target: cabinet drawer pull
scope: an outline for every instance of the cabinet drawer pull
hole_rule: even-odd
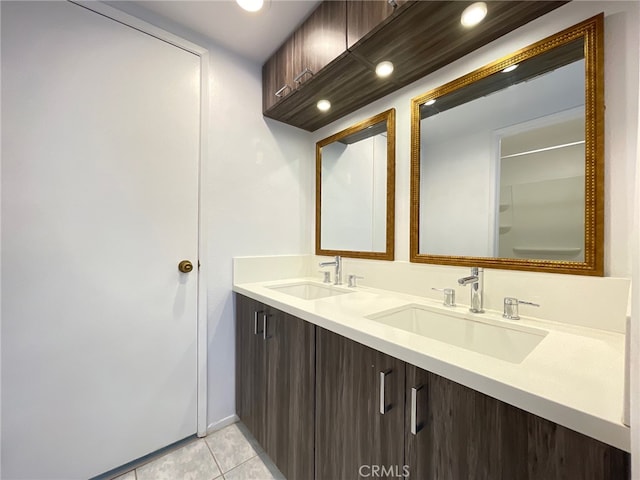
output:
[[[268,330],[268,319],[269,315],[265,312],[263,314],[263,332],[262,330],[263,335],[263,339],[265,340],[271,337],[271,336],[267,334]]]
[[[263,314],[263,311],[259,310],[261,311],[255,311],[254,314],[254,335],[258,335],[260,333],[258,329],[258,316],[261,314]]]
[[[280,98],[284,95],[284,91],[287,89],[293,90],[292,89],[288,84],[285,84],[285,85],[275,92],[275,96],[279,97]]]
[[[386,370],[379,373],[380,384],[379,395],[380,396],[379,401],[379,412],[384,415],[388,410],[386,402],[385,388],[385,384],[386,376],[390,374],[392,370]]]
[[[411,421],[410,429],[412,434],[416,435],[419,430],[420,430],[417,419],[417,396],[418,392],[423,388],[423,385],[411,388],[411,416],[410,423]]]
[[[314,75],[313,71],[309,68],[308,67],[306,68],[294,78],[294,81],[297,85],[301,83],[301,79],[306,75],[309,74],[312,76]]]

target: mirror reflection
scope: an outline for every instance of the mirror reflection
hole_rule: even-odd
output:
[[[395,110],[389,110],[323,140],[317,143],[316,180],[317,193],[316,216],[316,253],[323,255],[338,255],[365,258],[393,259],[393,200],[395,160]]]
[[[603,126],[594,120],[601,103],[600,65],[596,60],[594,38],[599,17],[590,20],[413,100],[412,159],[412,211],[411,261],[465,265],[480,265],[597,274],[602,262],[601,213],[594,205],[602,199],[602,147],[596,143],[598,130]]]

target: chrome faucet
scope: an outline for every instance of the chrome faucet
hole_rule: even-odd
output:
[[[342,261],[340,256],[335,256],[334,261],[330,262],[323,262],[319,263],[319,267],[335,266],[334,285],[342,285]]]
[[[483,313],[483,277],[484,275],[483,268],[476,267],[472,267],[470,276],[459,278],[458,283],[463,286],[466,285],[470,285],[471,291],[469,312],[478,313]]]

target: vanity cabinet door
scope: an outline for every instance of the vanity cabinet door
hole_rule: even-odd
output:
[[[314,436],[315,364],[315,326],[300,319],[241,295],[236,295],[236,404],[237,414],[287,479],[294,480],[299,479],[304,480],[313,478],[314,462],[313,446]]]
[[[274,309],[267,322],[267,333],[266,348],[267,352],[266,381],[266,440],[264,446],[266,452],[288,480],[301,480],[312,479],[314,474],[314,413],[315,391],[315,326],[305,321]]]
[[[506,475],[506,466],[500,462],[502,455],[518,451],[518,445],[526,447],[519,436],[509,436],[507,445],[503,445],[497,418],[497,401],[447,379],[407,364],[406,369],[406,404],[405,411],[406,421],[405,460],[410,472],[410,478],[437,478],[441,480],[455,480],[466,478],[493,480],[517,478],[521,480],[522,476]],[[521,459],[513,458],[516,463]]]
[[[406,414],[405,461],[409,468],[411,478],[436,478],[440,480],[457,480],[463,478],[482,480],[550,480],[579,479],[584,480],[629,479],[628,454],[615,448],[446,379],[411,365],[406,365]],[[414,395],[417,409],[412,408]]]
[[[262,315],[266,307],[255,300],[236,294],[236,412],[242,421],[260,444],[264,446],[266,439],[266,427],[265,423],[266,413],[265,397],[266,393],[266,351],[262,333]]]
[[[401,476],[404,457],[403,432],[404,406],[404,362],[388,356],[341,336],[317,327],[316,338],[316,409],[315,480],[350,480],[363,477],[394,478]],[[384,377],[384,388],[381,388],[381,372]],[[383,466],[387,474],[380,473]],[[380,412],[381,400],[384,414]]]

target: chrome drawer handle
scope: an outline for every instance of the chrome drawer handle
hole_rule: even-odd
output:
[[[279,97],[280,98],[284,95],[284,91],[287,89],[293,90],[292,89],[288,84],[285,84],[284,86],[277,91],[275,92],[275,96]]]
[[[254,314],[254,335],[258,335],[260,333],[258,329],[258,316],[261,314],[263,314],[263,311],[255,311]]]
[[[266,340],[269,338],[271,338],[271,336],[267,334],[268,329],[268,325],[267,325],[269,314],[265,312],[263,314],[263,332],[262,330],[263,335],[263,339]]]
[[[423,388],[423,384],[419,386],[411,388],[411,420],[410,430],[413,435],[416,435],[419,430],[419,427],[417,421],[417,393]]]
[[[386,395],[385,394],[385,384],[386,376],[390,374],[392,370],[387,370],[379,372],[380,385],[379,394],[379,410],[380,414],[384,414],[388,411],[387,406],[385,399]]]
[[[301,84],[301,80],[305,75],[309,74],[312,76],[314,75],[313,71],[309,68],[307,67],[299,74],[294,78],[294,82],[297,84]]]

